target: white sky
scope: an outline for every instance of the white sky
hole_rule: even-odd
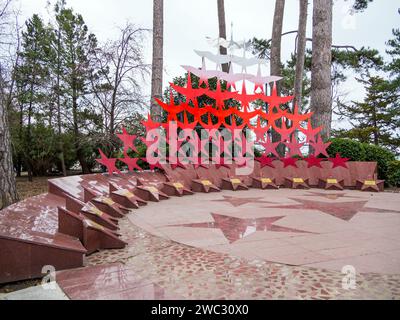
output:
[[[164,0],[164,84],[167,85],[175,76],[182,75],[184,71],[179,65],[187,65],[200,66],[201,62],[199,57],[194,53],[192,49],[207,50],[216,50],[209,46],[205,40],[205,36],[217,37],[218,32],[217,9],[217,0]],[[392,28],[398,28],[400,16],[397,11],[400,6],[400,0],[375,0],[371,3],[366,11],[350,16],[348,12],[352,1],[334,0],[333,43],[341,45],[350,44],[358,48],[362,46],[376,48],[383,54],[385,49],[385,42],[392,37],[391,32]],[[124,25],[127,20],[144,28],[152,28],[152,0],[67,0],[67,5],[82,15],[91,32],[95,33],[100,41],[115,38],[118,33],[117,27]],[[225,12],[228,38],[231,33],[231,22],[233,22],[233,32],[235,41],[254,37],[270,39],[275,0],[225,0]],[[28,18],[34,13],[39,13],[46,21],[48,16],[46,6],[47,0],[19,0],[21,8],[23,19]],[[283,32],[297,29],[298,17],[298,0],[286,0]],[[348,99],[361,99],[363,94],[362,88],[350,79],[341,90],[349,93]],[[294,50],[295,35],[284,36],[282,47],[283,60]],[[307,37],[311,37],[312,0],[310,0]],[[149,34],[146,52],[147,61],[151,63],[151,37]],[[149,80],[144,92],[149,92]]]

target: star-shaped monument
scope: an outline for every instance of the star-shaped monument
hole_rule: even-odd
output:
[[[319,178],[319,185],[325,189],[326,190],[343,190],[344,186],[344,179],[338,179],[333,177],[329,177],[323,179]]]
[[[383,191],[384,184],[384,180],[376,180],[372,178],[370,178],[365,180],[361,179],[357,179],[356,182],[356,189],[358,189],[362,191],[367,191],[376,192]]]
[[[260,177],[254,176],[252,178],[253,181],[252,186],[256,188],[265,189],[279,189],[279,186],[276,185],[275,180],[274,178],[265,177],[261,176]]]
[[[261,200],[259,200],[264,198],[262,197],[241,197],[225,196],[224,194],[223,199],[212,200],[210,201],[221,202],[228,202],[235,207],[236,207],[249,203],[272,203],[268,201]]]
[[[258,231],[292,232],[295,233],[312,233],[307,231],[275,225],[273,224],[277,221],[285,217],[285,216],[264,217],[252,219],[240,218],[213,213],[211,214],[215,222],[207,222],[184,224],[174,226],[200,228],[207,228],[220,229],[230,244],[238,240],[246,237]]]

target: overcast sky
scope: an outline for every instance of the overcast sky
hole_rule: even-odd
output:
[[[209,50],[216,50],[209,46],[205,40],[206,36],[216,37],[218,33],[217,8],[217,0],[164,0],[164,84],[167,85],[172,78],[183,73],[182,65],[201,66],[200,58],[195,55],[192,49]],[[385,42],[392,37],[391,30],[399,27],[400,16],[397,11],[400,6],[400,0],[375,0],[364,12],[353,15],[349,15],[350,4],[354,1],[334,0],[333,27],[333,43],[340,45],[351,44],[358,48],[362,46],[376,48],[383,54],[385,49]],[[116,37],[118,33],[117,27],[123,25],[128,21],[145,28],[152,28],[152,0],[67,0],[67,5],[82,15],[90,30],[102,41]],[[233,33],[235,41],[254,37],[270,39],[275,0],[225,0],[225,10],[228,38],[231,33],[231,23],[233,23]],[[23,19],[30,17],[34,13],[39,13],[46,21],[48,17],[47,13],[52,7],[46,9],[47,0],[20,0]],[[298,0],[286,0],[283,31],[297,30],[298,18]],[[363,91],[351,79],[341,91],[349,91],[349,99],[361,99]],[[295,35],[289,35],[284,37],[282,48],[283,59],[289,56],[294,49]],[[151,35],[148,36],[146,53],[147,61],[151,63]],[[310,1],[307,37],[311,37],[311,31],[312,1]],[[149,92],[148,86],[144,92]]]

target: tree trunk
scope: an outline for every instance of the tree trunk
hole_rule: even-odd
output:
[[[61,113],[61,105],[60,94],[61,96],[60,88],[60,84],[61,62],[61,56],[60,58],[61,52],[60,54],[61,48],[61,41],[60,28],[58,29],[57,40],[57,115],[58,135],[58,139],[60,152],[59,157],[60,157],[61,165],[63,176],[67,176],[67,172],[65,162],[64,151],[64,147],[61,135],[62,134]]]
[[[13,166],[11,146],[11,139],[10,135],[8,122],[7,107],[4,101],[4,97],[1,97],[0,106],[0,209],[1,209],[17,201],[18,201],[18,193],[17,195],[15,176]]]
[[[306,34],[307,18],[308,0],[299,0],[299,21],[297,37],[297,43],[296,62],[295,85],[294,92],[295,98],[295,102],[299,107],[301,111],[302,90],[304,69],[305,56],[306,42]]]
[[[311,82],[311,95],[310,108],[314,113],[312,121],[313,127],[322,126],[321,135],[324,140],[328,139],[330,135],[332,112],[332,100],[331,77],[331,57],[332,35],[332,0],[313,0],[313,6],[312,59]]]
[[[77,96],[75,86],[76,81],[73,81],[72,107],[73,116],[74,132],[74,143],[76,155],[79,162],[81,166],[82,172],[84,174],[90,173],[90,170],[87,164],[87,162],[84,156],[83,151],[80,144],[80,137],[78,119],[77,109],[78,111]]]
[[[271,40],[270,63],[270,75],[280,76],[282,72],[281,67],[281,43],[283,23],[284,10],[285,4],[285,0],[276,0],[275,5],[275,9],[274,13],[272,33]],[[280,141],[281,137],[276,131],[272,129],[272,141],[275,142]],[[283,156],[284,154],[284,145],[280,144],[277,149],[278,155]],[[280,87],[279,83],[276,83],[278,96],[280,93]],[[281,125],[281,121],[277,121],[277,126]],[[269,112],[273,112],[273,110],[269,110]]]
[[[219,37],[221,38],[226,39],[226,26],[225,17],[224,0],[217,0],[218,15],[219,33]],[[225,55],[227,54],[227,50],[225,47],[221,46],[220,45],[219,50],[221,55]],[[222,64],[222,71],[227,72],[229,72],[229,65],[227,64]]]
[[[155,122],[161,122],[161,114],[162,116],[161,107],[155,102],[155,98],[162,99],[163,59],[163,0],[153,0],[153,43],[152,66],[151,95],[151,106],[150,111],[152,118]]]

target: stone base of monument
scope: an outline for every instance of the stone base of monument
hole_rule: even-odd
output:
[[[201,192],[205,193],[214,192],[218,192],[222,191],[209,180],[207,179],[193,179],[192,182],[192,190],[195,192]]]
[[[288,188],[295,189],[308,189],[310,188],[308,183],[309,179],[308,178],[296,177],[285,177],[285,179],[284,186]]]
[[[275,180],[274,178],[262,177],[252,177],[252,187],[262,189],[279,189],[279,186],[276,185]]]

